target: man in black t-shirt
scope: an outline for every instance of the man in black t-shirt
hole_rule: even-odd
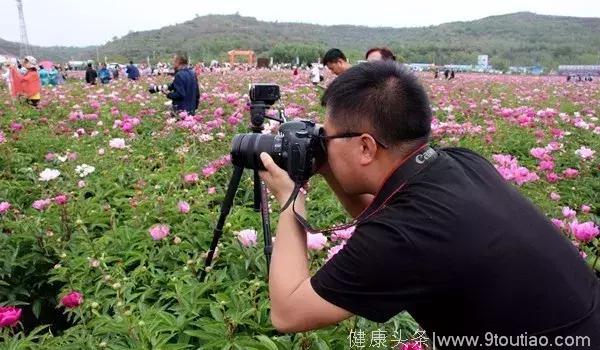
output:
[[[479,337],[473,348],[520,349],[548,348],[561,349],[600,349],[600,283],[573,246],[536,207],[505,181],[485,158],[465,149],[451,148],[435,150],[428,147],[431,113],[426,93],[413,75],[394,62],[374,62],[353,67],[335,80],[325,92],[322,102],[327,108],[327,118],[324,125],[328,162],[320,171],[347,211],[358,220],[355,232],[343,248],[312,277],[308,271],[305,230],[296,220],[291,206],[280,214],[269,279],[272,323],[282,332],[295,332],[318,328],[339,322],[355,314],[380,323],[406,309],[425,330],[438,349],[468,349],[466,344],[458,345],[460,335]],[[286,202],[295,187],[288,175],[264,152],[261,157],[266,169],[260,175],[281,204]],[[567,336],[586,337],[578,347],[561,346]],[[299,197],[295,206],[297,212],[305,216],[303,197]]]

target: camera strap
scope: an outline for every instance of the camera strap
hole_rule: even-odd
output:
[[[428,144],[424,144],[409,155],[403,160],[398,168],[390,175],[376,195],[370,205],[358,216],[350,223],[323,229],[316,229],[311,226],[306,219],[296,212],[295,207],[295,202],[299,191],[302,186],[301,184],[296,184],[293,192],[288,201],[281,211],[284,211],[292,202],[292,209],[296,219],[308,233],[327,233],[351,227],[365,221],[369,218],[383,209],[394,197],[399,192],[417,175],[430,167],[439,156],[438,152],[431,148]]]

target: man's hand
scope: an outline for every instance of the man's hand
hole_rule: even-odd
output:
[[[261,178],[280,204],[283,206],[292,194],[294,189],[294,183],[285,170],[279,167],[267,153],[264,152],[259,155],[266,170],[259,172]]]

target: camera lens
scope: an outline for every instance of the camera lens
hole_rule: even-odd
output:
[[[231,149],[232,162],[235,166],[252,169],[257,169],[264,170],[264,167],[259,157],[262,152],[268,153],[279,166],[281,151],[281,139],[273,135],[267,135],[255,133],[248,133],[246,134],[240,134],[235,136],[232,143],[232,151]]]

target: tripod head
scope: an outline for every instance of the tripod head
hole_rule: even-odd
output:
[[[286,121],[284,113],[281,109],[277,110],[277,116],[268,116],[266,112],[272,106],[266,104],[262,101],[253,101],[250,105],[250,114],[251,128],[253,132],[261,132],[263,129],[263,124],[266,118],[280,123],[284,123]]]
[[[270,119],[282,123],[286,121],[282,111],[278,109],[278,116],[268,116],[267,111],[274,103],[280,99],[280,90],[279,86],[275,84],[258,83],[256,84],[251,84],[249,88],[249,96],[251,101],[250,108],[251,123],[253,132],[261,132],[263,129],[263,124],[265,119]]]

